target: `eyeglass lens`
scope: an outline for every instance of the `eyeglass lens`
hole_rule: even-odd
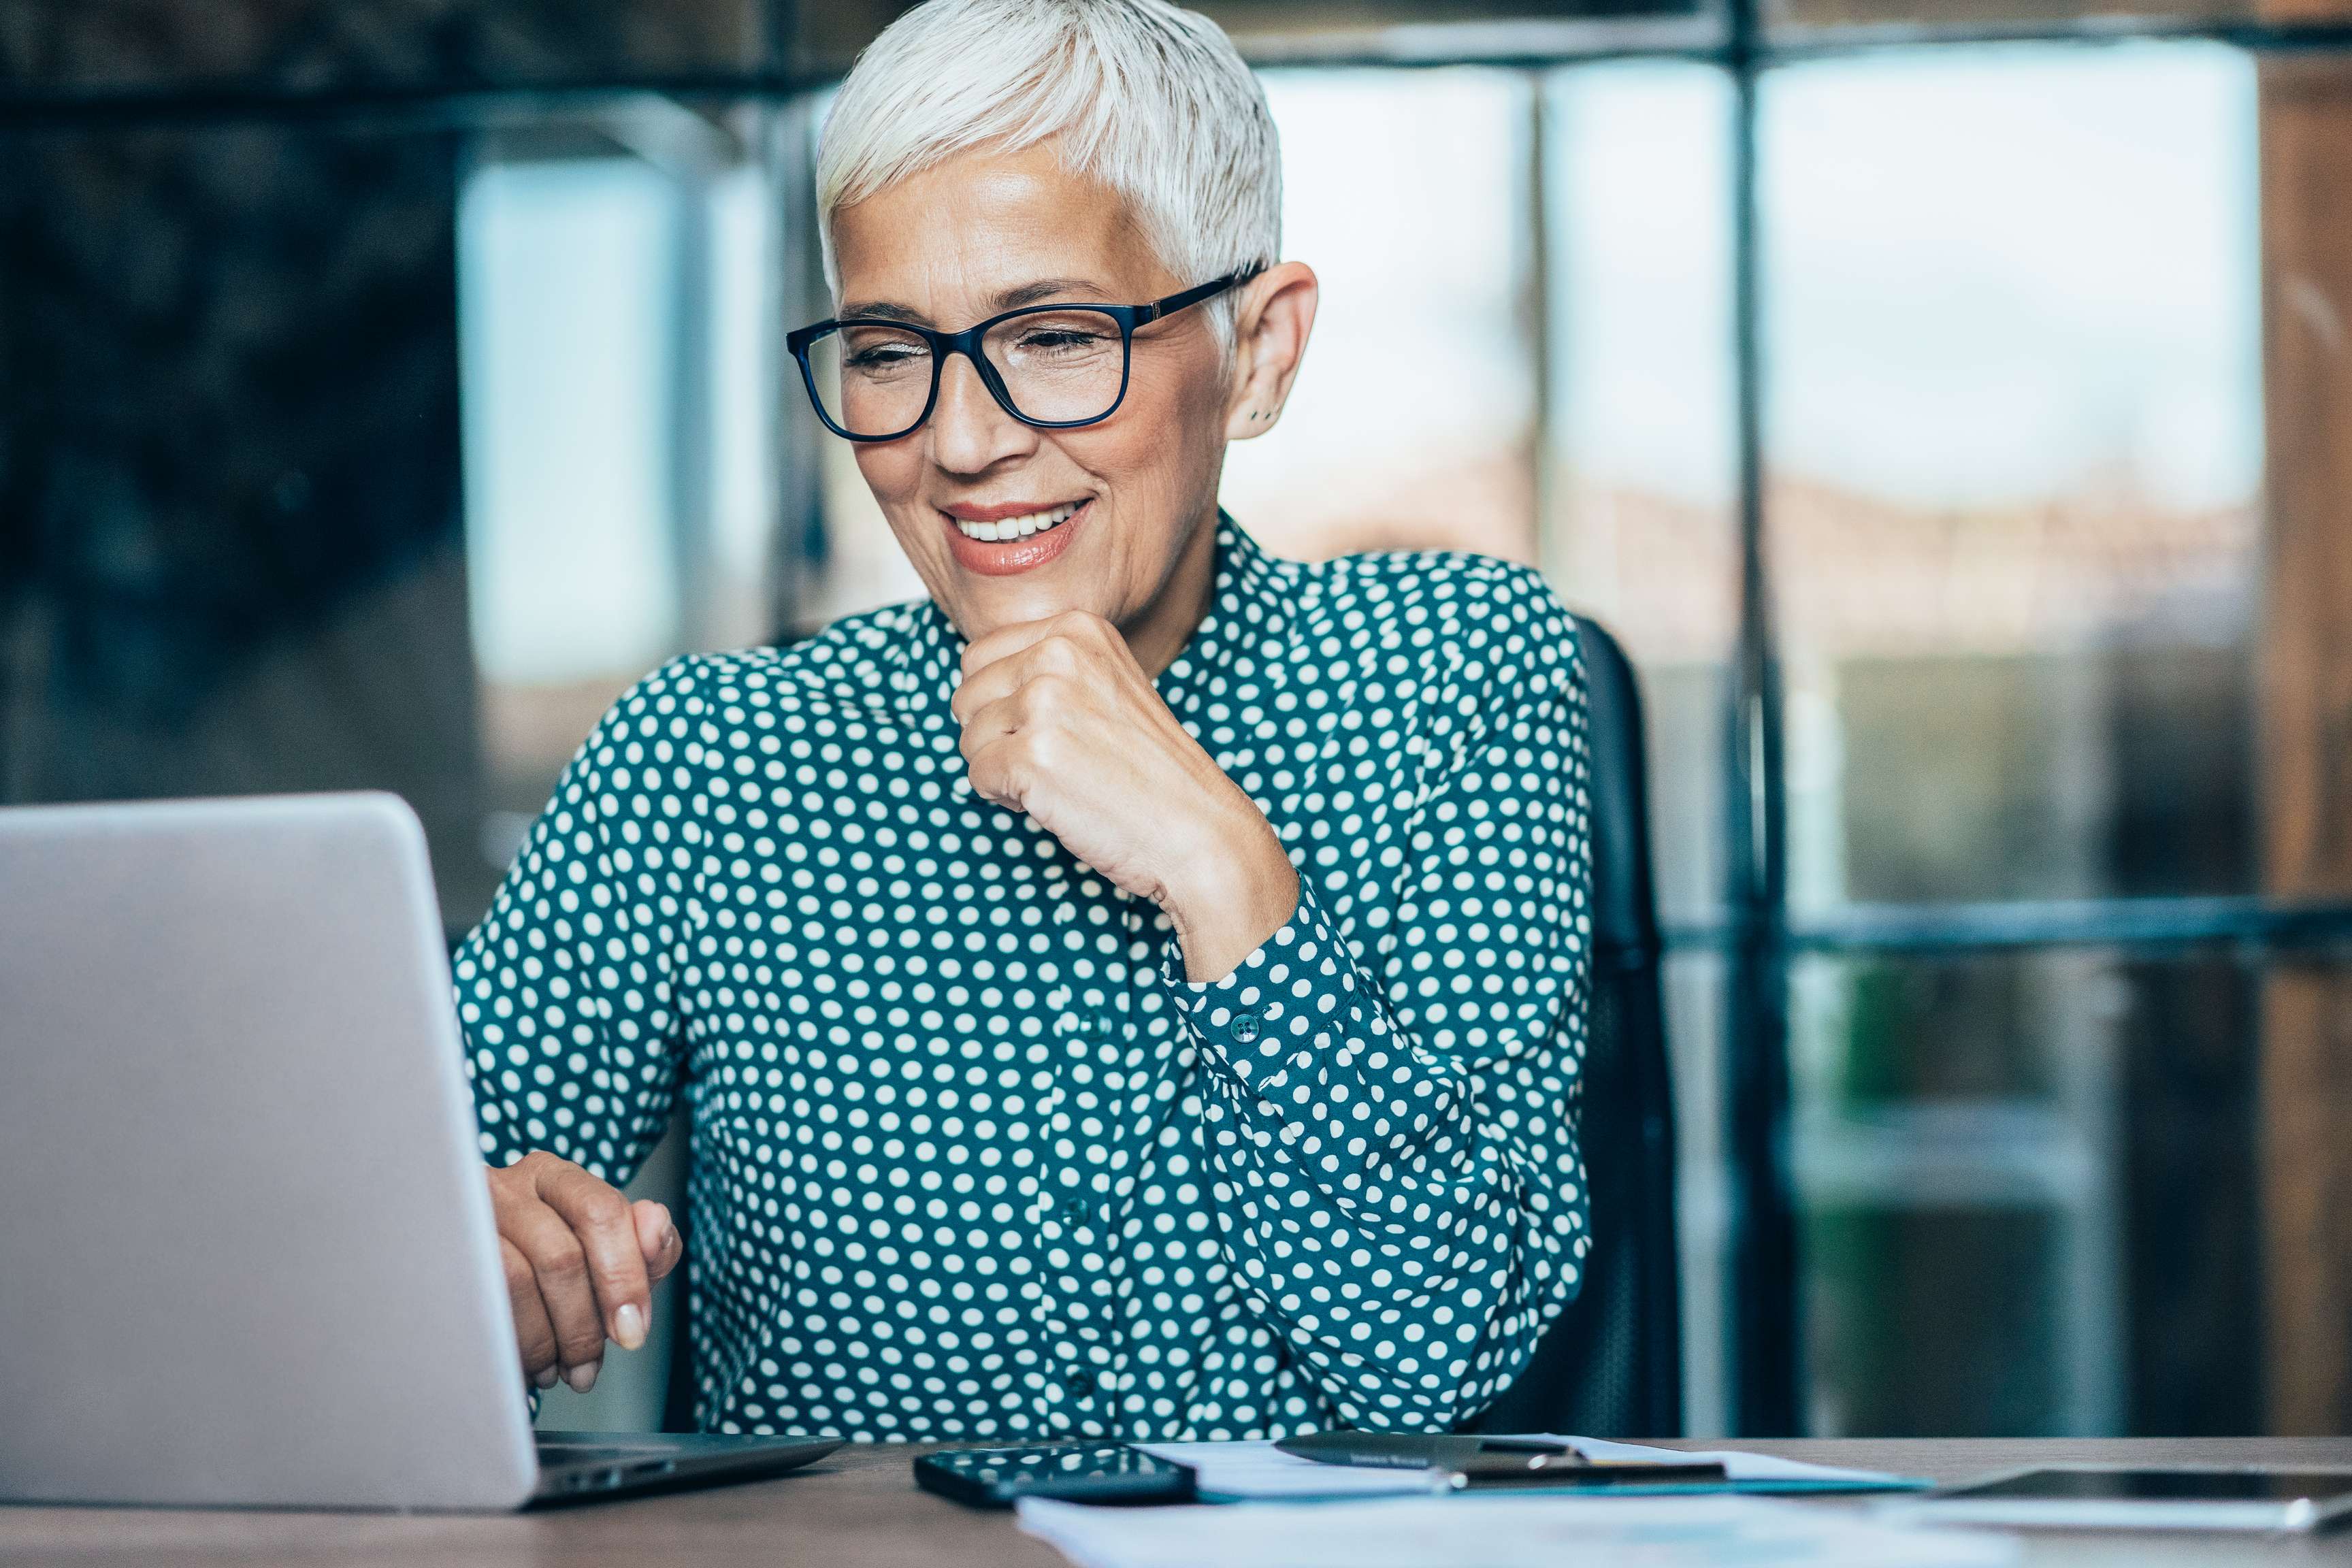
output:
[[[992,327],[982,337],[982,350],[1020,417],[1049,424],[1089,421],[1106,416],[1118,401],[1126,372],[1126,342],[1117,320],[1099,311],[1073,308],[1013,317]],[[817,396],[832,423],[854,436],[887,437],[907,432],[922,418],[937,372],[929,344],[913,331],[887,325],[850,323],[819,339],[806,352]]]

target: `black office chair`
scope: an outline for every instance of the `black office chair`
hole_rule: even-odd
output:
[[[1638,687],[1629,662],[1612,637],[1590,619],[1578,620],[1588,681],[1593,867],[1593,968],[1581,1096],[1582,1152],[1587,1171],[1592,1241],[1580,1293],[1547,1331],[1519,1379],[1468,1429],[1493,1432],[1550,1432],[1625,1438],[1678,1436],[1682,1430],[1681,1343],[1675,1193],[1675,1135],[1664,1040],[1657,926],[1648,830],[1645,751]]]

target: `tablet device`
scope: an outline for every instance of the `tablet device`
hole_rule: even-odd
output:
[[[2274,1531],[2314,1530],[2352,1517],[2352,1470],[2247,1468],[2137,1468],[2068,1466],[2016,1470],[1929,1494],[1901,1507],[1902,1512],[1949,1521],[2028,1527]]]

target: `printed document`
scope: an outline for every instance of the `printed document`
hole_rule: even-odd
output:
[[[1026,1498],[1018,1504],[1021,1528],[1055,1546],[1077,1568],[1783,1568],[1801,1562],[1811,1568],[2003,1568],[2020,1559],[2015,1538],[1979,1531],[1906,1528],[1874,1522],[1846,1511],[1727,1495],[1668,1499],[1487,1494],[1395,1499],[1297,1506],[1107,1508]]]

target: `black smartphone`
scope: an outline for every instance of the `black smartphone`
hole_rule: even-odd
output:
[[[1022,1496],[1102,1504],[1180,1503],[1195,1500],[1194,1471],[1189,1467],[1160,1459],[1137,1447],[1118,1443],[1076,1443],[944,1450],[919,1457],[912,1463],[918,1486],[972,1508],[1008,1509]]]

